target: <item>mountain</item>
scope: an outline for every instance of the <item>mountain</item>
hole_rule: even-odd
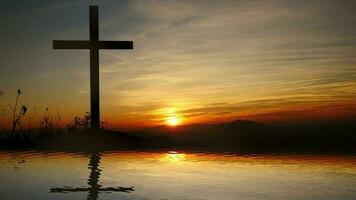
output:
[[[278,126],[267,125],[252,121],[242,120],[237,120],[228,123],[212,124],[204,124],[188,125],[177,127],[162,126],[141,130],[141,134],[145,134],[151,136],[160,136],[170,138],[178,143],[193,146],[197,146],[201,148],[222,148],[234,150],[241,150],[245,149],[258,151],[275,150],[300,151],[301,150],[312,151],[316,150],[323,151],[334,151],[340,149],[348,151],[355,151],[356,137],[356,123],[353,121],[339,121],[303,124],[298,124]]]
[[[304,124],[274,125],[269,125],[247,120],[237,120],[228,123],[212,124],[200,124],[179,126],[175,127],[161,126],[140,130],[133,132],[122,132],[106,130],[98,130],[94,131],[86,130],[60,130],[53,132],[41,133],[43,132],[21,132],[14,134],[2,134],[0,138],[0,149],[3,147],[7,148],[32,147],[41,148],[46,150],[55,149],[71,150],[100,151],[124,149],[134,150],[141,149],[147,150],[168,149],[180,149],[202,151],[223,151],[255,153],[280,153],[289,152],[301,153],[305,152],[324,153],[341,153],[344,155],[346,153],[356,154],[356,125],[355,121],[336,121]]]

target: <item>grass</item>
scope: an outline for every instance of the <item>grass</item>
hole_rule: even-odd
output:
[[[32,108],[32,115],[30,115],[31,110],[28,109],[26,105],[21,103],[21,96],[22,92],[18,88],[16,97],[13,104],[8,104],[7,107],[0,104],[0,140],[4,141],[21,143],[22,142],[28,142],[37,140],[45,135],[56,135],[59,133],[64,133],[68,131],[88,131],[90,127],[90,121],[91,117],[89,112],[87,112],[82,116],[77,116],[65,126],[61,126],[61,117],[58,111],[54,115],[50,113],[49,108],[46,108],[41,116],[37,120],[37,108]],[[4,92],[0,91],[0,98],[4,96]],[[101,122],[101,127],[105,127],[106,123]],[[26,119],[28,123],[24,123]]]

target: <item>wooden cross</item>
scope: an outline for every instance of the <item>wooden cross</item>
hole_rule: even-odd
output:
[[[133,49],[133,41],[99,41],[99,36],[98,13],[98,6],[89,6],[90,15],[89,16],[90,22],[89,27],[90,39],[89,41],[81,40],[53,40],[53,49],[90,49],[90,83],[91,105],[91,127],[95,129],[100,128],[100,115],[99,92],[99,49]]]
[[[93,152],[91,156],[89,164],[89,168],[91,169],[90,175],[88,179],[88,185],[91,187],[77,188],[68,187],[58,188],[51,188],[50,191],[52,193],[57,193],[78,192],[88,192],[87,200],[97,200],[99,192],[124,192],[128,193],[132,191],[134,191],[133,187],[112,187],[102,188],[98,183],[100,176],[100,169],[98,169],[100,161],[100,154],[97,152]]]

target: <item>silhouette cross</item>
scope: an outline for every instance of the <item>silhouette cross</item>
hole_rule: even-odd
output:
[[[99,41],[99,36],[98,13],[98,6],[89,6],[90,16],[89,14],[90,27],[89,25],[90,41],[80,40],[53,40],[53,49],[90,49],[90,83],[91,105],[91,127],[95,129],[100,127],[100,115],[99,92],[99,49],[133,49],[133,41]]]
[[[133,187],[110,187],[102,188],[98,183],[100,176],[100,171],[102,171],[98,169],[100,161],[100,154],[97,152],[93,152],[91,156],[89,164],[89,168],[91,169],[90,175],[88,179],[88,185],[91,187],[75,188],[74,188],[66,186],[62,188],[51,188],[50,191],[52,193],[57,193],[78,192],[88,192],[87,200],[97,200],[99,192],[124,192],[128,193],[132,191],[134,191]]]

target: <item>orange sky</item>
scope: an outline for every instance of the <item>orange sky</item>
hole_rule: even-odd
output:
[[[282,122],[344,119],[355,119],[356,81],[356,35],[354,3],[335,1],[324,2],[312,1],[225,1],[105,1],[99,3],[100,21],[100,40],[134,40],[134,51],[104,50],[100,52],[100,78],[102,120],[107,120],[111,128],[127,128],[165,124],[168,119],[174,118],[183,124],[196,123],[214,123],[239,119],[248,119],[271,123]],[[89,51],[52,50],[52,39],[88,40],[88,6],[90,2],[55,1],[38,4],[29,1],[22,4],[8,3],[5,10],[0,10],[0,22],[5,28],[0,34],[2,48],[0,56],[0,90],[4,93],[0,98],[0,114],[10,116],[8,104],[13,104],[17,88],[21,88],[23,92],[19,103],[28,105],[29,111],[26,121],[30,121],[30,116],[39,119],[47,107],[51,116],[61,115],[61,124],[65,124],[75,116],[83,115],[89,108]]]

